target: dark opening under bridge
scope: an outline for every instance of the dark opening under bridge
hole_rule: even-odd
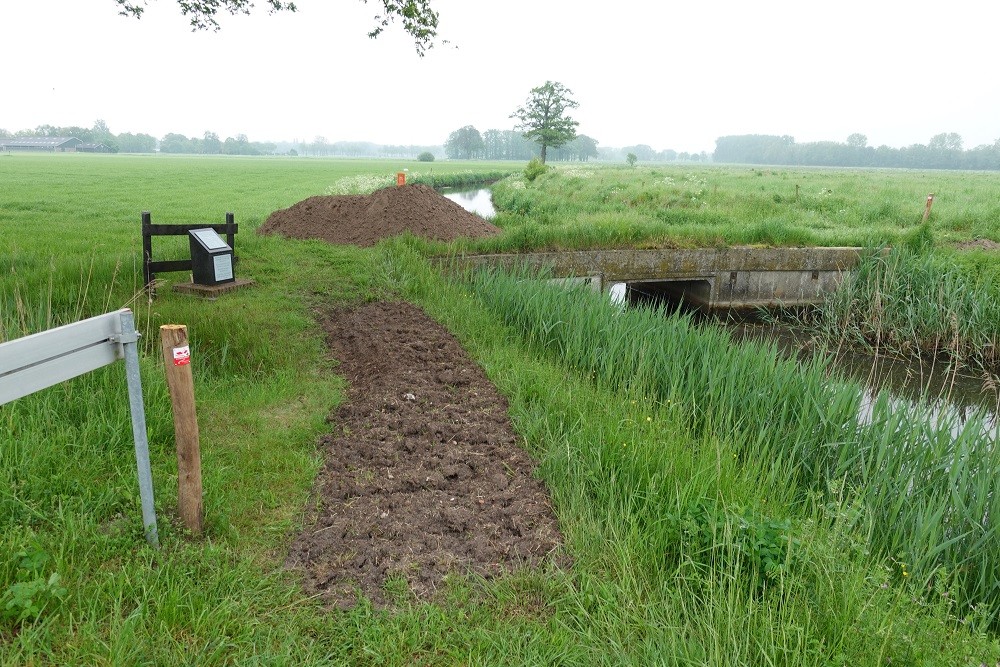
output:
[[[682,298],[687,302],[702,309],[802,306],[821,302],[825,295],[836,290],[846,273],[855,269],[863,249],[851,247],[825,248],[771,248],[733,247],[729,248],[628,250],[598,250],[461,256],[455,259],[460,265],[477,268],[494,267],[508,270],[521,269],[545,271],[550,278],[590,284],[595,290],[608,291],[615,285],[624,283],[626,292],[649,299],[666,298]]]

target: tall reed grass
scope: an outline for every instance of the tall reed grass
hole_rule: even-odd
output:
[[[844,484],[860,501],[865,522],[870,522],[873,548],[906,564],[906,574],[930,583],[943,576],[957,584],[967,605],[1000,603],[1000,573],[994,566],[1000,557],[1000,537],[994,517],[1000,516],[1000,451],[996,446],[997,432],[989,432],[979,416],[961,425],[942,417],[932,419],[926,406],[902,407],[882,393],[864,420],[859,418],[860,386],[829,377],[823,356],[804,363],[786,359],[770,344],[733,345],[724,331],[694,326],[688,317],[654,309],[618,310],[600,296],[586,290],[566,290],[532,281],[525,276],[485,272],[472,276],[470,285],[479,299],[531,345],[615,392],[640,393],[663,405],[683,405],[693,433],[726,439],[738,460],[773,461],[774,480],[792,478],[804,497]]]
[[[845,340],[888,351],[917,354],[945,355],[954,362],[994,366],[1000,363],[1000,283],[994,266],[993,271],[984,270],[975,263],[970,267],[955,256],[923,248],[911,248],[904,245],[887,252],[872,249],[866,252],[854,273],[847,276],[840,288],[830,296],[818,312],[817,322],[823,335],[830,341]]]

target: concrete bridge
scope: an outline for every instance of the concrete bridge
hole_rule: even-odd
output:
[[[746,308],[784,306],[793,307],[818,303],[829,293],[837,289],[845,273],[851,271],[859,261],[862,248],[770,248],[734,247],[730,248],[630,250],[601,250],[461,256],[457,259],[460,264],[472,267],[522,268],[548,272],[550,278],[590,284],[598,291],[609,291],[616,285],[624,284],[626,297],[631,301],[683,298],[689,304],[702,309]]]

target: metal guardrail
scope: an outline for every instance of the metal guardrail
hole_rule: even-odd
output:
[[[153,497],[153,491],[144,408],[140,379],[137,343],[140,335],[135,329],[133,313],[128,308],[6,342],[0,344],[0,405],[9,402],[123,359],[125,363],[142,510],[144,531],[148,542],[155,547],[159,546]]]

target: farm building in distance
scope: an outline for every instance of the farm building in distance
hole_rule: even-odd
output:
[[[113,152],[111,148],[102,143],[82,143],[75,147],[76,152],[105,153],[109,153]]]
[[[72,137],[21,137],[23,138],[0,139],[0,149],[7,151],[34,151],[57,152],[76,152],[80,146],[87,145],[92,146],[96,144],[85,144],[79,139]]]

